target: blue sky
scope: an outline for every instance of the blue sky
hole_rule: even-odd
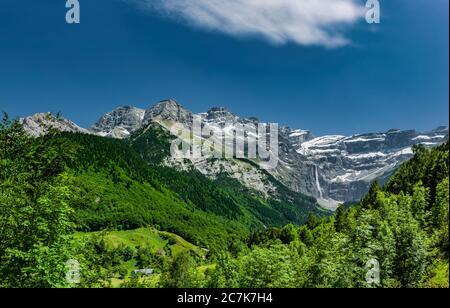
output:
[[[66,9],[63,0],[1,0],[0,5],[0,108],[15,116],[24,116],[44,111],[62,112],[64,116],[85,127],[89,126],[104,113],[122,105],[131,105],[146,108],[164,98],[174,98],[194,112],[202,112],[213,106],[225,106],[239,115],[257,117],[263,120],[310,130],[317,135],[330,134],[350,134],[388,130],[392,128],[429,130],[440,125],[448,125],[449,94],[448,31],[448,0],[396,0],[382,1],[381,25],[369,25],[361,18],[356,18],[345,7],[328,9],[331,0],[319,0],[329,5],[297,10],[297,0],[262,0],[263,6],[253,0],[234,0],[227,3],[246,4],[239,13],[250,17],[242,18],[233,11],[236,7],[207,7],[207,0],[186,0],[186,7],[172,0],[166,5],[154,0],[151,7],[144,5],[145,0],[81,0],[81,25],[65,24]],[[364,0],[339,0],[343,3],[365,4]],[[269,15],[266,7],[280,1],[273,10],[274,15]]]

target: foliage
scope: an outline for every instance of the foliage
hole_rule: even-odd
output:
[[[70,205],[73,196],[70,188],[72,184],[68,176],[64,172],[67,163],[73,156],[75,149],[74,145],[65,140],[54,138],[55,132],[51,132],[45,137],[38,139],[30,139],[24,131],[21,124],[16,121],[10,122],[6,114],[0,126],[0,285],[10,287],[58,287],[67,286],[65,279],[65,262],[71,258],[71,252],[68,248],[68,243],[74,226],[72,220],[73,211]]]
[[[165,273],[163,275],[160,283],[162,287],[167,288],[191,288],[200,287],[201,279],[197,271],[196,266],[196,261],[191,255],[188,251],[186,251],[176,256],[170,265],[169,270]]]
[[[290,287],[448,287],[448,216],[449,202],[448,161],[449,143],[433,149],[415,147],[415,157],[401,166],[398,171],[383,188],[375,182],[366,196],[356,205],[352,207],[340,206],[337,211],[335,217],[327,218],[310,217],[302,227],[288,225],[282,228],[270,228],[252,235],[249,242],[252,247],[250,252],[243,252],[236,257],[229,256],[220,259],[214,272],[210,273],[208,285],[214,287],[232,286],[259,287],[275,287],[280,285]],[[379,279],[372,280],[374,265],[379,267]]]

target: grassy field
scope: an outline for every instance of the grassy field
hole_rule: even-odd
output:
[[[98,235],[102,235],[106,245],[110,249],[115,249],[121,247],[128,247],[134,250],[140,247],[149,248],[150,251],[155,254],[159,251],[169,248],[171,253],[167,256],[168,260],[185,251],[190,251],[202,259],[206,255],[207,251],[189,242],[177,235],[169,232],[161,231],[151,228],[140,228],[135,230],[121,231],[87,232],[79,232],[75,234],[75,238],[84,239]],[[123,279],[116,277],[111,278],[111,287],[116,288],[120,287],[123,283],[128,283],[132,281],[130,276]],[[138,279],[139,282],[145,282],[149,285],[156,285],[160,278],[160,274],[156,273],[152,276]],[[136,261],[133,259],[121,264],[130,273],[137,268]],[[198,268],[199,273],[203,275],[207,269],[214,268],[214,265],[203,265]]]
[[[170,248],[173,256],[175,256],[183,251],[190,250],[200,257],[205,255],[206,251],[175,234],[150,228],[139,228],[139,229],[123,231],[109,231],[104,233],[104,238],[107,246],[111,248],[124,247],[132,247],[130,248],[145,247],[150,248],[151,251],[156,253],[158,250],[162,249],[168,245]],[[89,233],[79,232],[74,235],[80,238],[101,234],[101,232],[93,232]]]

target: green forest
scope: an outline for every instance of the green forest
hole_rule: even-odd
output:
[[[359,204],[341,205],[335,213],[320,210],[313,198],[289,190],[272,177],[267,177],[277,189],[279,195],[267,199],[224,174],[213,181],[195,170],[179,171],[160,164],[168,154],[171,137],[162,127],[152,125],[123,141],[78,133],[62,133],[55,130],[39,138],[28,137],[20,123],[5,116],[0,125],[0,287],[63,288],[98,288],[102,287],[127,288],[223,288],[367,288],[448,288],[449,216],[449,142],[429,150],[419,145],[414,148],[414,157],[401,165],[395,174],[382,186],[375,182]],[[137,269],[152,269],[152,275],[141,275]],[[72,270],[76,260],[76,279],[69,279]]]

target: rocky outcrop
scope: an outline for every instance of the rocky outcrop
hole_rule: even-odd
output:
[[[103,136],[117,138],[126,138],[135,131],[142,127],[143,119],[144,121],[145,110],[134,107],[128,106],[120,107],[106,114],[99,119],[91,128],[94,133]]]
[[[60,131],[69,132],[74,132],[89,133],[89,131],[80,127],[71,121],[64,118],[58,115],[54,115],[51,113],[39,113],[20,120],[24,128],[27,133],[34,137],[38,137],[47,134],[51,129],[55,129]]]

